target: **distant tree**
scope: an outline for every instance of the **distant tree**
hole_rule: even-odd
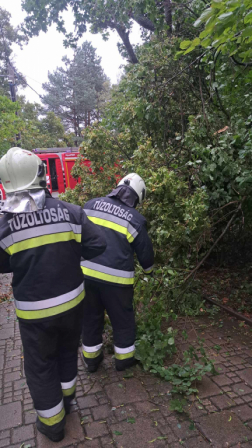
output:
[[[96,51],[90,42],[84,42],[81,47],[76,49],[74,56],[71,60],[65,56],[63,57],[64,67],[59,67],[52,73],[48,74],[49,82],[44,84],[43,87],[46,92],[42,99],[48,110],[54,112],[62,121],[65,127],[66,131],[73,131],[76,138],[76,145],[81,135],[81,130],[100,118],[101,108],[104,101],[104,96],[108,91],[108,80],[101,66],[101,59],[96,55]]]
[[[20,106],[21,106],[19,114],[23,124],[22,125],[21,140],[23,148],[30,150],[39,147],[50,147],[65,146],[65,134],[64,127],[60,119],[52,112],[46,112],[42,105],[35,103],[26,102],[23,96],[19,97]]]
[[[0,9],[0,76],[0,95],[9,95],[9,86],[7,73],[7,68],[8,62],[11,62],[13,66],[13,61],[11,61],[12,49],[12,44],[17,44],[21,45],[26,42],[27,38],[23,35],[21,33],[19,28],[14,28],[10,22],[11,14],[7,11],[1,8]],[[24,85],[24,79],[22,75],[20,75],[17,80],[17,85]]]
[[[18,134],[23,127],[23,123],[21,118],[16,115],[16,113],[20,108],[19,103],[14,103],[8,98],[4,96],[0,96],[0,157],[12,146],[17,146],[16,138],[16,134]]]

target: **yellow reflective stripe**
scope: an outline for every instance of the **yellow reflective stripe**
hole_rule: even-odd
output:
[[[126,278],[103,273],[98,271],[93,270],[89,268],[83,267],[81,265],[81,268],[84,274],[85,275],[96,278],[114,283],[121,284],[129,285],[134,284],[134,278]]]
[[[153,268],[152,268],[148,270],[144,270],[145,273],[148,274],[152,272],[153,270]]]
[[[63,396],[70,396],[74,393],[76,388],[76,384],[74,384],[71,388],[67,389],[62,389]]]
[[[127,359],[133,357],[135,353],[135,350],[133,351],[132,352],[123,354],[115,353],[115,357],[116,359],[121,360]]]
[[[58,414],[52,417],[48,418],[41,417],[38,415],[39,420],[43,423],[48,426],[52,426],[62,421],[65,415],[65,409],[63,408]]]
[[[85,358],[89,358],[92,359],[98,357],[101,353],[102,350],[101,349],[95,352],[87,352],[83,350],[83,354]]]
[[[134,238],[130,233],[126,227],[120,225],[110,221],[105,220],[100,218],[89,216],[87,217],[94,223],[101,226],[106,227],[119,232],[125,235],[130,243],[134,241]]]
[[[72,231],[68,232],[65,232],[46,235],[33,238],[21,241],[12,245],[4,250],[11,255],[12,255],[21,251],[45,245],[50,244],[61,242],[67,242],[65,241],[76,240],[79,244],[81,241],[81,234],[76,234]]]
[[[41,310],[27,311],[20,310],[16,308],[16,313],[19,318],[31,320],[32,319],[39,319],[56,315],[60,314],[73,308],[76,306],[84,299],[85,295],[85,291],[82,291],[76,298],[70,301],[60,305],[46,309]]]

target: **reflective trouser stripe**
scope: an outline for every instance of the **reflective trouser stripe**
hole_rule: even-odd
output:
[[[85,346],[83,343],[82,348],[83,354],[85,358],[87,358],[91,359],[95,358],[99,356],[102,350],[102,344],[98,344],[97,346]]]
[[[84,275],[89,276],[87,277],[92,277],[96,278],[113,283],[129,285],[133,285],[134,283],[134,278],[127,278],[113,275],[104,273],[93,269],[88,268],[84,266],[81,266]]]
[[[74,394],[76,387],[76,383],[77,377],[75,377],[72,381],[65,383],[61,383],[62,390],[63,396],[70,396]]]
[[[145,269],[144,268],[144,272],[148,274],[152,272],[153,270],[153,266],[149,267],[151,268]]]
[[[79,304],[84,299],[85,295],[85,291],[83,290],[78,296],[71,300],[67,302],[47,309],[37,310],[21,310],[16,308],[16,313],[19,318],[31,320],[32,319],[39,319],[56,315],[60,314],[73,308]]]
[[[58,423],[63,419],[65,415],[65,411],[63,401],[62,399],[61,401],[58,405],[51,409],[42,411],[36,410],[39,418],[41,422],[48,426],[52,426]]]
[[[18,310],[29,311],[33,311],[45,309],[68,302],[74,299],[83,291],[84,291],[84,282],[80,282],[82,283],[76,288],[66,293],[52,298],[36,301],[20,301],[15,299],[15,305]]]
[[[133,357],[135,353],[135,345],[132,345],[132,346],[125,348],[119,348],[115,346],[114,345],[115,357],[116,359],[121,360],[127,359]]]
[[[88,217],[92,222],[96,224],[116,231],[123,234],[127,237],[127,239],[131,244],[134,240],[134,237],[129,231],[127,228],[114,222],[99,218],[92,216],[88,216]]]
[[[72,240],[74,240],[81,244],[81,234],[76,234],[72,231],[67,232],[58,233],[41,236],[21,241],[10,246],[5,249],[6,252],[11,255],[26,250],[38,247],[45,245],[61,242],[66,242]]]

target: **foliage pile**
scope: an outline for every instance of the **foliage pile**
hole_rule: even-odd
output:
[[[82,155],[92,161],[92,174],[84,167],[80,158],[72,173],[83,181],[74,192],[67,192],[66,198],[81,205],[91,197],[105,195],[115,186],[117,178],[130,171],[136,171],[145,179],[149,194],[141,209],[148,221],[150,234],[154,243],[156,262],[155,280],[141,277],[136,286],[136,306],[138,321],[137,355],[145,367],[157,372],[170,381],[175,378],[180,391],[191,388],[190,380],[198,377],[212,368],[206,359],[204,367],[197,363],[193,368],[190,363],[195,353],[186,354],[186,363],[182,375],[180,366],[164,368],[165,353],[173,354],[175,337],[171,325],[168,332],[161,331],[163,320],[175,318],[177,313],[196,314],[202,304],[200,297],[193,289],[193,277],[185,284],[185,279],[206,251],[225,229],[241,202],[243,212],[238,214],[223,239],[238,243],[240,239],[249,238],[251,231],[251,196],[250,192],[252,136],[251,96],[250,25],[251,9],[249,2],[233,1],[214,1],[211,8],[206,9],[204,2],[194,1],[181,17],[176,10],[172,15],[173,32],[168,32],[164,22],[159,20],[162,15],[156,15],[158,30],[155,34],[145,35],[145,43],[134,50],[139,63],[127,66],[125,75],[118,85],[113,88],[111,100],[105,110],[105,116],[102,122],[87,129],[83,134]],[[149,12],[153,19],[153,2],[140,2],[147,18]],[[197,28],[193,26],[196,17],[200,31],[200,37]],[[202,25],[207,20],[206,28]]]

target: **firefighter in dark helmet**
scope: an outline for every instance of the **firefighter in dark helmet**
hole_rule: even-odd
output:
[[[91,260],[83,260],[81,263],[85,279],[86,296],[84,302],[84,318],[82,336],[82,348],[84,360],[89,372],[95,372],[103,358],[102,345],[102,335],[104,323],[104,313],[106,309],[112,324],[114,341],[115,363],[117,370],[123,370],[134,364],[135,340],[135,323],[133,307],[134,261],[134,251],[146,274],[150,274],[153,269],[154,257],[152,244],[146,229],[146,220],[135,208],[137,204],[141,204],[146,196],[146,187],[142,178],[137,173],[132,173],[123,178],[118,185],[108,196],[94,199],[89,201],[85,204],[84,209],[89,219],[100,228],[104,229],[107,243],[107,247],[104,252]]]
[[[102,254],[106,247],[106,242],[100,229],[89,220],[82,208],[53,198],[46,189],[46,175],[44,163],[34,154],[20,148],[11,148],[0,162],[0,175],[7,198],[1,211],[5,214],[0,220],[0,272],[13,272],[13,290],[24,353],[24,362],[27,381],[37,414],[37,429],[53,441],[60,441],[64,436],[65,414],[69,413],[71,402],[75,395],[77,368],[77,353],[82,323],[83,301],[85,293],[82,272],[80,267],[81,255],[87,260]]]

